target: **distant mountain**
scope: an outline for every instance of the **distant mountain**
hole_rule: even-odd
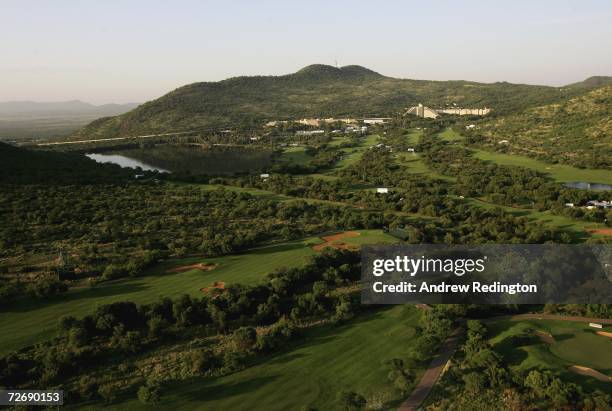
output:
[[[119,115],[135,108],[137,104],[132,103],[126,104],[106,104],[97,106],[77,100],[61,102],[45,102],[23,101],[0,102],[0,139],[17,140],[45,138],[55,136],[64,136],[69,134],[98,118]]]
[[[318,64],[305,67],[296,73],[280,76],[237,77],[217,82],[203,82],[186,85],[121,115],[97,120],[72,135],[72,139],[112,137],[244,125],[260,126],[264,121],[288,118],[313,117],[377,115],[394,115],[406,107],[421,103],[431,106],[442,106],[453,103],[465,107],[491,107],[497,115],[566,98],[582,91],[571,87],[560,89],[555,87],[502,83],[487,84],[464,81],[434,81],[398,79],[384,76],[361,66],[348,66],[339,68]]]
[[[478,124],[478,132],[485,137],[484,144],[495,150],[524,155],[553,162],[561,162],[581,167],[598,168],[612,168],[612,84],[609,80],[603,82],[610,84],[590,90],[583,94],[554,103],[530,108],[510,115],[485,120]],[[601,84],[603,77],[589,78],[584,83]],[[584,84],[579,88],[587,88]]]
[[[19,114],[23,115],[34,114],[97,114],[101,116],[108,115],[116,115],[124,113],[136,107],[139,105],[134,103],[120,104],[113,104],[95,105],[77,100],[72,101],[54,102],[16,101],[0,102],[0,116],[6,115],[10,115],[14,116]]]

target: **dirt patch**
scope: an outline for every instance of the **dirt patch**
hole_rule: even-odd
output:
[[[535,335],[539,337],[542,342],[549,344],[553,344],[556,342],[555,341],[554,337],[550,334],[542,331],[536,330],[534,331]]]
[[[612,378],[598,371],[591,368],[577,365],[569,366],[569,370],[573,372],[581,375],[590,376],[595,378],[601,381],[608,382],[612,382]]]
[[[188,271],[196,269],[202,271],[211,271],[216,268],[216,264],[208,263],[196,263],[196,264],[181,266],[170,269],[165,272],[170,273],[179,273]]]
[[[599,234],[603,235],[612,236],[612,229],[590,229],[587,231],[593,234]]]
[[[215,281],[212,286],[203,288],[200,290],[204,293],[210,294],[214,294],[216,292],[223,291],[225,288],[225,283],[220,281]]]
[[[612,332],[598,331],[597,330],[596,334],[602,336],[610,338],[612,338]]]
[[[346,243],[340,240],[347,238],[352,238],[356,237],[360,235],[360,233],[353,231],[346,231],[346,232],[320,237],[325,242],[314,246],[313,245],[313,250],[317,251],[321,251],[325,248],[330,247],[339,249],[343,249],[354,250],[360,248],[356,245]]]

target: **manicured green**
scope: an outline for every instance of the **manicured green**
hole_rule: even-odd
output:
[[[376,398],[396,406],[402,400],[401,395],[387,378],[388,369],[380,362],[397,357],[407,360],[413,346],[421,313],[412,306],[396,306],[390,309],[367,313],[341,326],[323,326],[309,331],[294,348],[266,359],[257,364],[242,371],[219,378],[200,378],[174,383],[164,389],[162,405],[164,409],[181,410],[298,410],[312,407],[322,410],[340,410],[336,397],[341,390],[355,391],[369,400]],[[151,409],[134,399],[109,408],[117,410],[140,410]],[[416,372],[419,378],[424,369],[418,368]]]
[[[488,325],[490,336],[490,342],[495,350],[503,355],[505,361],[511,366],[520,370],[551,370],[559,375],[564,379],[570,380],[589,388],[598,388],[608,392],[612,389],[612,383],[605,383],[591,377],[578,375],[568,370],[571,365],[578,365],[592,368],[607,375],[612,377],[612,358],[609,354],[612,350],[612,339],[594,334],[596,330],[583,323],[559,321],[537,320],[517,321],[503,320]],[[555,338],[555,344],[547,344],[534,337],[533,342],[526,345],[518,346],[510,337],[521,334],[533,334],[534,329],[549,333]]]

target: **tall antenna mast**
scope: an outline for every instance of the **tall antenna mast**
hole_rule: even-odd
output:
[[[338,62],[336,58],[335,61],[335,67],[338,68]]]

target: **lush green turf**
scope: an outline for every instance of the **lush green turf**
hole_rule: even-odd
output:
[[[341,241],[348,243],[357,245],[389,243],[394,243],[400,241],[397,239],[387,234],[380,230],[356,230],[361,234],[357,237],[351,237],[343,238]]]
[[[559,374],[562,378],[576,382],[588,388],[598,388],[608,392],[612,392],[612,384],[599,381],[594,378],[575,374],[567,370],[569,366],[576,365],[585,366],[599,371],[612,377],[612,339],[594,334],[595,330],[584,323],[558,321],[536,320],[519,321],[503,320],[488,325],[490,336],[490,341],[494,349],[503,355],[506,362],[517,369],[524,370],[538,369],[543,370],[547,369]],[[523,333],[529,333],[528,330],[540,330],[551,334],[556,340],[554,344],[547,344],[534,338],[532,343],[522,346],[517,346],[510,337]]]
[[[224,189],[236,192],[241,192],[250,194],[254,196],[263,197],[270,200],[275,201],[285,201],[294,200],[295,198],[290,196],[286,196],[282,194],[278,194],[273,192],[255,188],[232,186],[222,185],[202,184],[197,185],[204,190],[211,190]]]
[[[355,163],[360,160],[365,150],[379,142],[379,136],[376,134],[370,134],[364,138],[360,138],[359,141],[360,145],[356,147],[340,149],[344,152],[343,158],[338,162],[334,168],[334,170],[342,169],[350,165]]]
[[[308,155],[305,151],[306,147],[289,147],[284,149],[282,154],[279,159],[280,162],[285,162],[294,164],[305,165],[309,163],[313,158],[312,156]]]
[[[517,166],[533,169],[549,176],[559,182],[577,182],[575,181],[595,183],[612,184],[612,171],[603,169],[583,169],[561,164],[552,164],[524,156],[507,154],[476,149],[469,147],[473,151],[475,157],[485,161],[490,161],[500,165]],[[463,141],[463,138],[450,128],[437,135],[445,141],[458,142]]]
[[[118,301],[133,301],[137,303],[147,303],[166,296],[175,297],[185,293],[193,295],[201,295],[200,289],[210,285],[216,281],[250,283],[258,282],[268,273],[279,267],[293,267],[302,264],[308,256],[313,254],[312,245],[322,241],[317,236],[305,240],[288,242],[254,249],[241,254],[206,259],[194,257],[167,261],[147,271],[143,276],[103,283],[93,288],[80,288],[48,300],[28,300],[14,304],[0,312],[0,354],[25,346],[50,337],[54,334],[58,318],[64,315],[82,316],[92,312],[96,306]],[[362,230],[359,237],[342,239],[344,242],[356,244],[388,242],[393,242],[397,240],[379,230]],[[209,272],[194,270],[181,273],[167,273],[168,269],[179,266],[188,265],[199,262],[208,262],[217,264],[217,268]]]
[[[540,211],[529,209],[517,208],[495,204],[474,198],[467,198],[463,200],[473,205],[489,209],[500,208],[507,212],[516,216],[529,218],[571,233],[578,239],[587,237],[589,229],[602,229],[607,227],[602,224],[574,219],[567,217],[553,214],[549,211]],[[590,234],[594,237],[601,237],[604,235],[594,234]]]
[[[594,183],[612,184],[612,171],[603,169],[583,169],[561,164],[551,164],[547,163],[527,157],[486,151],[471,148],[474,152],[474,156],[482,160],[494,162],[501,165],[519,166],[533,169],[546,174],[557,181],[562,182],[573,182],[578,181]]]
[[[415,145],[418,144],[421,137],[423,133],[422,130],[410,130],[406,136],[408,142]]]
[[[322,410],[332,410],[341,409],[337,401],[337,394],[343,390],[350,390],[362,394],[368,399],[379,398],[396,406],[401,399],[399,392],[395,391],[387,377],[388,370],[380,363],[384,360],[398,358],[407,359],[415,341],[420,312],[412,306],[396,306],[390,309],[369,313],[341,326],[325,326],[308,332],[297,346],[271,358],[267,358],[256,365],[239,372],[220,378],[211,379],[201,378],[176,383],[166,387],[162,405],[164,409],[189,410],[299,410],[311,407]],[[151,408],[133,399],[110,408],[125,410],[142,410]],[[418,376],[422,375],[423,369],[415,369]]]
[[[426,174],[431,178],[444,180],[451,181],[455,181],[456,178],[438,173],[432,170],[427,166],[418,153],[398,153],[396,156],[397,163],[401,165],[407,169],[410,173],[419,174]]]
[[[446,141],[462,141],[463,137],[450,128],[447,128],[442,132],[437,135],[443,140]]]

